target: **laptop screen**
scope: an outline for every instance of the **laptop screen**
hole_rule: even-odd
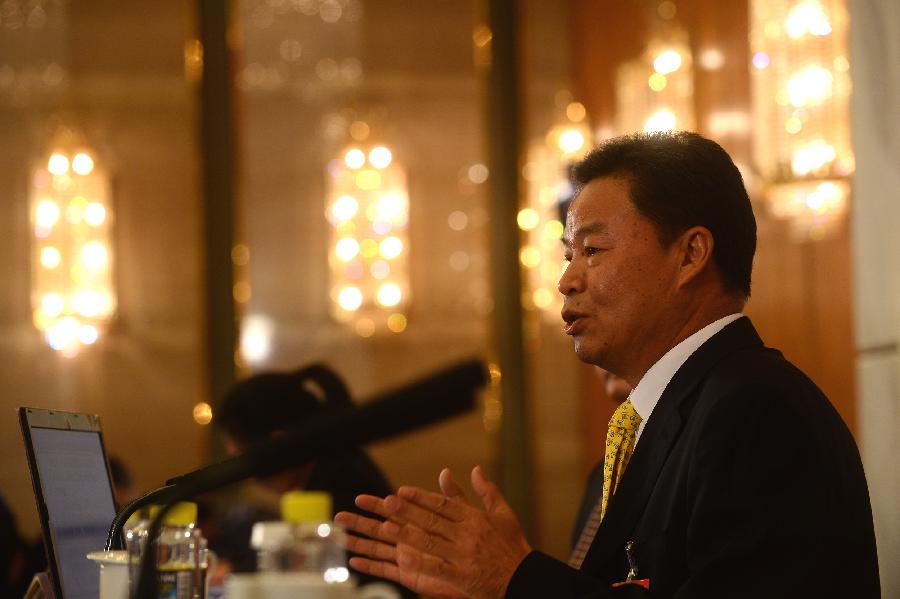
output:
[[[31,431],[31,440],[47,515],[47,519],[64,599],[96,599],[99,595],[99,578],[96,566],[85,557],[89,552],[103,549],[110,524],[116,513],[103,447],[99,431],[67,430],[33,427]]]

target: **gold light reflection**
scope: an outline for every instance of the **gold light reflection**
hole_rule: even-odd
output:
[[[674,130],[696,130],[693,94],[693,61],[686,31],[673,27],[668,27],[649,42],[642,56],[619,67],[616,78],[616,88],[618,119],[618,127],[621,133],[640,131],[648,132]]]
[[[587,123],[587,113],[582,103],[570,101],[566,103],[558,122],[542,139],[531,144],[524,170],[529,184],[526,205],[517,214],[517,225],[528,234],[518,257],[524,269],[527,285],[523,305],[529,308],[533,306],[542,310],[548,321],[557,322],[561,297],[555,288],[563,265],[563,258],[561,241],[563,226],[560,220],[560,203],[570,198],[573,190],[568,178],[568,169],[572,163],[582,158],[591,148],[591,133]],[[572,98],[567,92],[561,92],[563,98]]]
[[[195,422],[200,425],[208,425],[213,420],[213,411],[211,406],[205,402],[198,402],[193,408],[192,415]]]
[[[111,205],[109,177],[91,150],[72,142],[73,134],[60,135],[55,148],[34,169],[30,194],[30,210],[33,229],[32,270],[32,303],[34,324],[43,334],[49,346],[68,357],[76,355],[82,347],[96,343],[115,312],[117,303],[112,274],[113,257],[111,243]]]
[[[753,122],[756,162],[765,184],[766,198],[773,214],[789,221],[793,233],[799,239],[817,239],[828,235],[847,213],[850,188],[848,180],[854,169],[849,114],[851,86],[847,56],[847,16],[844,0],[752,0],[751,5],[751,26],[750,39],[752,59]]]
[[[360,131],[365,124],[366,136],[353,136],[356,141],[328,164],[328,197],[325,213],[331,228],[330,279],[332,291],[332,314],[338,321],[351,323],[356,333],[362,337],[369,337],[381,330],[399,332],[407,327],[390,327],[389,318],[393,315],[403,315],[409,304],[409,238],[408,234],[409,202],[405,172],[394,151],[385,144],[364,142],[360,137],[369,138],[368,125],[357,120],[353,126]]]

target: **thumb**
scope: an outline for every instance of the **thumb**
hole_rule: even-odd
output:
[[[439,475],[439,485],[443,494],[449,498],[459,498],[465,501],[468,501],[463,490],[454,479],[449,468],[444,468]]]
[[[508,505],[495,483],[489,480],[484,473],[481,466],[477,466],[472,470],[471,477],[471,484],[476,493],[481,499],[487,511],[492,512]]]

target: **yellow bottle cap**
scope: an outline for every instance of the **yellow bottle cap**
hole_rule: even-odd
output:
[[[310,522],[317,522],[328,521],[332,519],[332,500],[329,493],[318,491],[291,491],[281,496],[281,513],[283,521],[296,524]]]
[[[169,526],[186,526],[197,522],[197,504],[193,502],[178,502],[172,506],[163,518],[163,524]],[[150,506],[150,518],[155,519],[161,508],[157,505]]]

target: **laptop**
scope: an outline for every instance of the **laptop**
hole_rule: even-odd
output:
[[[94,415],[21,407],[18,413],[41,524],[51,582],[58,599],[96,599],[99,595],[99,577],[96,565],[86,558],[87,553],[103,549],[110,525],[116,513],[113,489],[98,417]]]

